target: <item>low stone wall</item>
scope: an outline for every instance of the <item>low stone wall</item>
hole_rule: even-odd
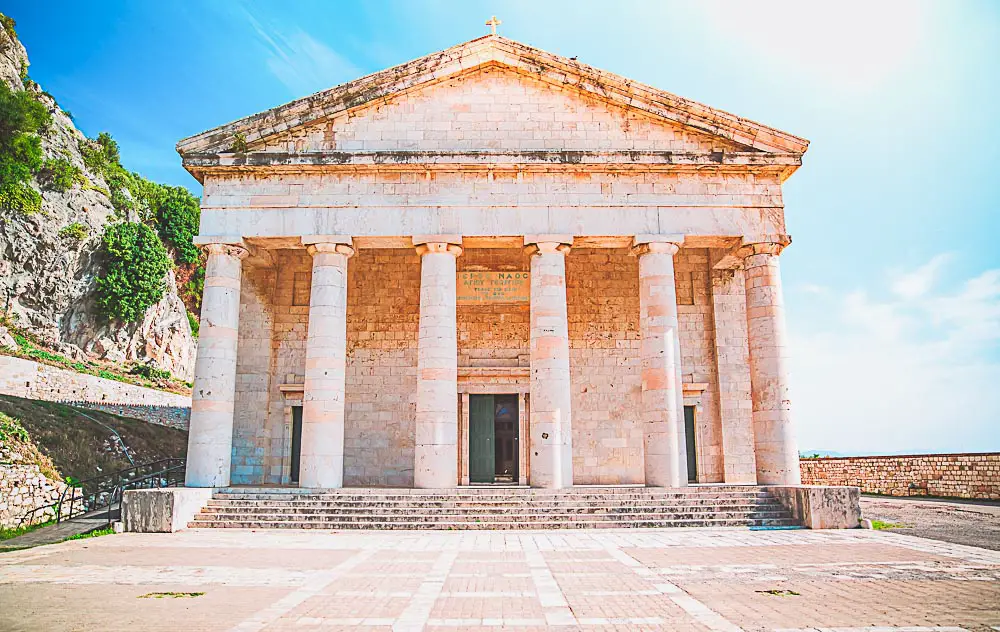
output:
[[[803,484],[846,486],[857,486],[862,492],[896,496],[932,496],[1000,500],[1000,453],[970,453],[966,454],[944,454],[858,457],[836,457],[799,460]]]
[[[13,528],[18,526],[23,516],[37,507],[41,507],[59,500],[67,484],[49,479],[41,473],[38,465],[0,463],[0,528]],[[54,510],[50,508],[36,514],[33,523],[45,522],[55,517]]]
[[[57,402],[104,411],[186,430],[190,413],[191,397],[143,387],[49,366],[32,361],[9,356],[0,356],[0,393],[32,399]]]

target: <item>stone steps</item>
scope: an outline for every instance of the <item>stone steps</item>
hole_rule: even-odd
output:
[[[794,527],[796,523],[785,508],[768,492],[755,486],[668,489],[632,487],[584,488],[545,490],[526,488],[463,488],[454,490],[346,489],[316,491],[283,488],[267,489],[230,488],[219,490],[188,526],[205,528],[394,529],[509,529],[691,527]]]

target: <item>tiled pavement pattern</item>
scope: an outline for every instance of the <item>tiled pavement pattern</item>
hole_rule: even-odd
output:
[[[1000,630],[1000,552],[874,531],[755,531],[736,529],[676,529],[567,532],[367,532],[195,530],[166,535],[126,534],[83,540],[0,555],[0,630],[202,630],[269,631],[505,629],[734,631],[739,630]],[[149,593],[205,593],[191,597],[142,598]]]

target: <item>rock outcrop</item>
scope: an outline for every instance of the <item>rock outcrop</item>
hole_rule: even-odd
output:
[[[168,273],[167,290],[161,301],[149,309],[140,322],[123,323],[106,319],[96,307],[94,291],[101,268],[99,246],[105,226],[116,219],[103,176],[87,171],[79,146],[85,137],[52,98],[32,83],[26,88],[21,81],[28,63],[25,47],[5,30],[0,28],[0,79],[13,90],[31,89],[52,115],[52,126],[41,138],[45,158],[64,158],[83,171],[86,181],[63,192],[41,189],[43,212],[27,215],[0,208],[0,309],[11,315],[19,326],[27,329],[67,356],[80,359],[88,355],[116,362],[146,362],[186,380],[192,380],[195,344],[183,300],[179,297],[173,272]],[[80,227],[76,236],[59,233],[70,224]]]

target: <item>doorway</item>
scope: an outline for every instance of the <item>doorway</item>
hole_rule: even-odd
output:
[[[688,482],[693,483],[698,481],[696,451],[695,428],[695,406],[684,406],[684,415],[686,446]]]
[[[291,406],[292,418],[291,447],[291,452],[290,473],[289,478],[291,483],[298,484],[300,476],[301,436],[302,436],[302,406]]]
[[[469,395],[469,483],[488,484],[493,483],[516,484],[518,480],[519,428],[519,398],[517,394],[490,395]]]

